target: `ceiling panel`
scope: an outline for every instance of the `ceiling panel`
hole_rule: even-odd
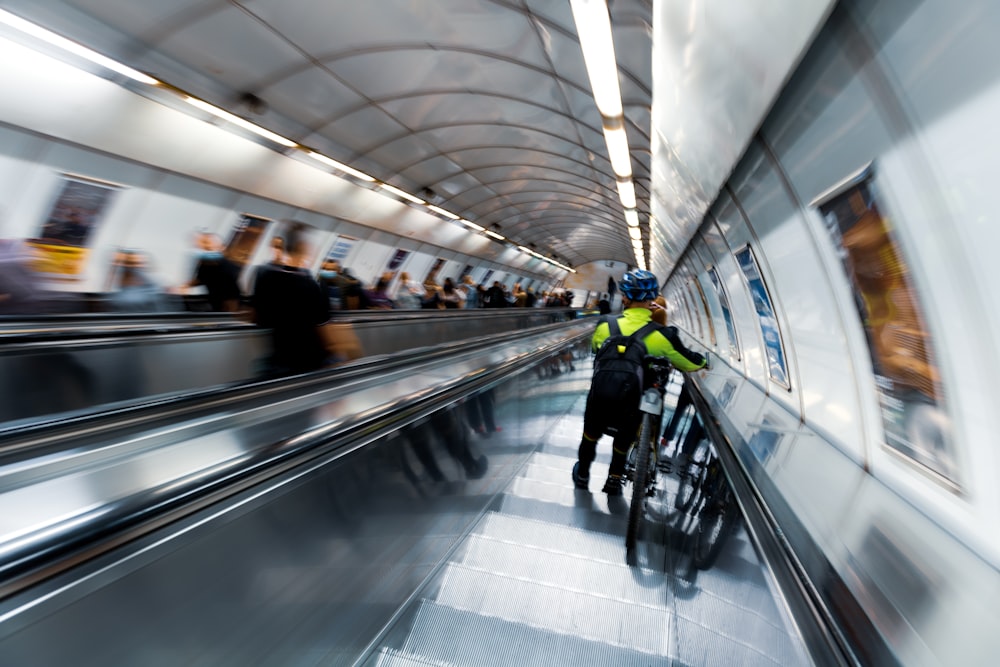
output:
[[[322,0],[4,0],[24,15],[36,15],[95,49],[154,71],[168,82],[384,180],[484,225],[509,229],[512,243],[529,242],[576,263],[609,260],[631,262],[633,255],[568,0],[373,0],[351,3]],[[655,257],[667,264],[684,245],[720,182],[740,157],[746,133],[757,126],[772,96],[829,0],[793,3],[615,0],[609,3],[639,210],[649,212],[652,183],[662,228],[657,231]],[[657,165],[654,177],[651,139],[654,62],[658,71]],[[243,91],[257,95],[267,104],[256,109],[239,101]],[[654,27],[661,43],[653,61]]]

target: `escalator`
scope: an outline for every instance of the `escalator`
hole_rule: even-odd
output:
[[[153,396],[164,396],[244,382],[258,376],[269,345],[267,332],[228,314],[179,313],[136,316],[97,314],[38,316],[29,321],[16,318],[0,318],[0,430],[100,408],[106,409]],[[575,311],[559,309],[506,309],[498,310],[442,311],[340,312],[334,320],[352,327],[360,340],[365,356],[376,356],[493,333],[520,330],[575,316]]]
[[[685,478],[664,468],[649,507],[638,567],[625,565],[624,540],[626,502],[574,490],[568,476],[579,440],[590,363],[570,354],[586,346],[591,324],[565,321],[527,333],[492,336],[315,374],[234,389],[211,404],[176,402],[41,444],[0,455],[0,505],[6,518],[0,542],[0,655],[12,665],[545,664],[809,664],[817,655],[803,643],[807,638],[743,524],[735,526],[711,562],[694,563],[688,550],[699,510],[678,511],[676,501]],[[709,443],[700,443],[695,458],[709,456]]]

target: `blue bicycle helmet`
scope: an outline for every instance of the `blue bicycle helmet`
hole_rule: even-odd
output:
[[[657,278],[653,273],[643,270],[635,270],[625,274],[619,284],[619,288],[624,297],[634,302],[651,301],[659,294],[659,287]]]

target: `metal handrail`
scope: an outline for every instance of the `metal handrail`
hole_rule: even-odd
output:
[[[403,398],[328,422],[254,452],[208,474],[196,471],[183,478],[95,508],[87,512],[44,527],[0,546],[0,599],[6,598],[67,569],[242,491],[321,457],[338,458],[534,364],[591,334],[588,328],[530,348],[489,368],[479,368]],[[479,349],[490,349],[511,336],[484,337],[475,345]],[[420,357],[422,362],[443,361],[444,351],[430,350]],[[558,332],[559,326],[535,335],[541,339]],[[235,412],[228,419],[231,423],[240,417]],[[293,378],[288,384],[296,384],[304,378]]]

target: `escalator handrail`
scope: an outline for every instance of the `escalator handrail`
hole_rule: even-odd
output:
[[[158,421],[168,416],[172,419],[181,419],[195,412],[221,410],[234,403],[246,402],[251,397],[261,399],[328,383],[334,379],[342,381],[355,380],[382,373],[387,369],[426,363],[434,359],[449,357],[489,339],[495,345],[525,337],[525,329],[410,349],[393,353],[365,357],[351,362],[309,373],[277,378],[251,380],[125,402],[110,409],[104,409],[0,429],[0,463],[57,443],[60,450],[74,447],[66,438],[79,440],[85,435],[90,438],[112,438],[126,429],[135,430],[154,420]],[[564,321],[532,328],[533,333],[568,327],[574,321]]]
[[[818,664],[840,667],[858,664],[849,645],[813,584],[759,490],[740,460],[731,441],[725,434],[708,401],[696,382],[684,376],[685,389],[690,392],[693,404],[718,455],[721,468],[745,519],[748,532],[758,547],[776,578],[790,608],[794,611],[798,627]]]
[[[262,449],[228,467],[223,467],[210,474],[190,473],[186,482],[173,481],[94,508],[86,512],[0,545],[0,600],[8,598],[48,578],[256,485],[306,464],[336,459],[520,371],[533,365],[572,344],[589,338],[591,330],[578,331],[552,339],[559,329],[534,333],[548,342],[516,354],[490,367],[481,367],[431,387],[415,392],[388,405],[381,405],[319,425]],[[482,337],[476,344],[476,349],[465,349],[470,354],[495,348],[498,337]],[[435,352],[424,358],[442,361]],[[228,416],[229,421],[237,421],[239,414]]]

